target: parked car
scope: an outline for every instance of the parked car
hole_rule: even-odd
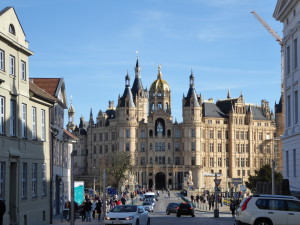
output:
[[[190,216],[195,217],[195,212],[193,207],[192,204],[188,203],[180,203],[178,207],[177,208],[177,217],[180,217],[182,215],[192,215]]]
[[[145,209],[146,210],[149,212],[153,212],[154,210],[154,205],[149,201],[145,201],[143,204],[143,206]]]
[[[166,214],[169,215],[171,214],[169,213],[177,213],[177,208],[179,205],[179,203],[169,203],[166,209]]]
[[[300,224],[300,200],[293,196],[273,195],[254,195],[244,199],[240,204],[236,211],[236,224],[264,225],[296,225]]]
[[[137,225],[135,224],[144,225],[150,225],[150,219],[148,213],[149,212],[145,210],[143,206],[129,205],[119,205],[117,206],[116,206],[108,213],[104,219],[104,225],[115,224],[132,224]]]

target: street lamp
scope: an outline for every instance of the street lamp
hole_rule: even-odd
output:
[[[226,182],[225,180],[226,184],[226,187],[225,196],[228,197],[228,184],[227,180],[228,174],[229,160],[229,158],[225,158],[224,160],[225,162],[226,172],[225,173],[226,177],[225,175]]]

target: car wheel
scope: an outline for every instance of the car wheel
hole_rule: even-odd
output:
[[[136,223],[136,225],[139,225],[139,220],[137,220]]]
[[[258,220],[255,224],[256,225],[272,225],[272,224],[269,220],[263,219]]]
[[[148,225],[150,225],[150,219],[148,217],[147,224]]]
[[[179,214],[177,214],[177,217],[181,217],[181,215]]]
[[[195,217],[195,214],[192,214],[192,217]]]
[[[170,213],[167,209],[166,214],[169,215],[170,215]]]

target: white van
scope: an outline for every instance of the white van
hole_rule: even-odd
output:
[[[146,192],[143,197],[143,200],[148,199],[152,199],[157,200],[157,197],[155,193],[153,192]]]

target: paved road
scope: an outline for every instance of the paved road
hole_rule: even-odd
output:
[[[196,210],[195,217],[187,216],[176,217],[176,214],[166,215],[165,211],[166,207],[169,202],[181,202],[180,198],[176,197],[174,193],[172,193],[171,198],[167,199],[163,198],[164,197],[159,198],[157,204],[153,213],[150,213],[151,221],[151,225],[182,225],[186,224],[191,225],[208,224],[233,225],[235,220],[231,215],[229,211],[228,206],[223,206],[220,210],[219,218],[214,218],[214,214],[213,211],[209,211],[203,210],[204,211]]]
[[[203,224],[226,225],[234,225],[235,221],[232,217],[228,206],[224,206],[220,208],[219,218],[214,218],[214,214],[213,211],[201,210],[196,210],[195,217],[187,216],[176,217],[176,214],[165,215],[166,206],[171,202],[181,202],[181,199],[176,196],[175,192],[171,192],[171,198],[169,199],[164,198],[164,195],[158,198],[158,201],[156,206],[154,212],[149,213],[151,220],[151,225],[196,225]],[[96,220],[89,222],[81,222],[81,220],[76,220],[75,223],[77,225],[89,224],[90,225],[102,225],[102,223]],[[53,224],[60,225],[65,225],[70,224],[66,221],[61,223],[59,219],[53,221]],[[138,202],[139,205],[143,202]]]

